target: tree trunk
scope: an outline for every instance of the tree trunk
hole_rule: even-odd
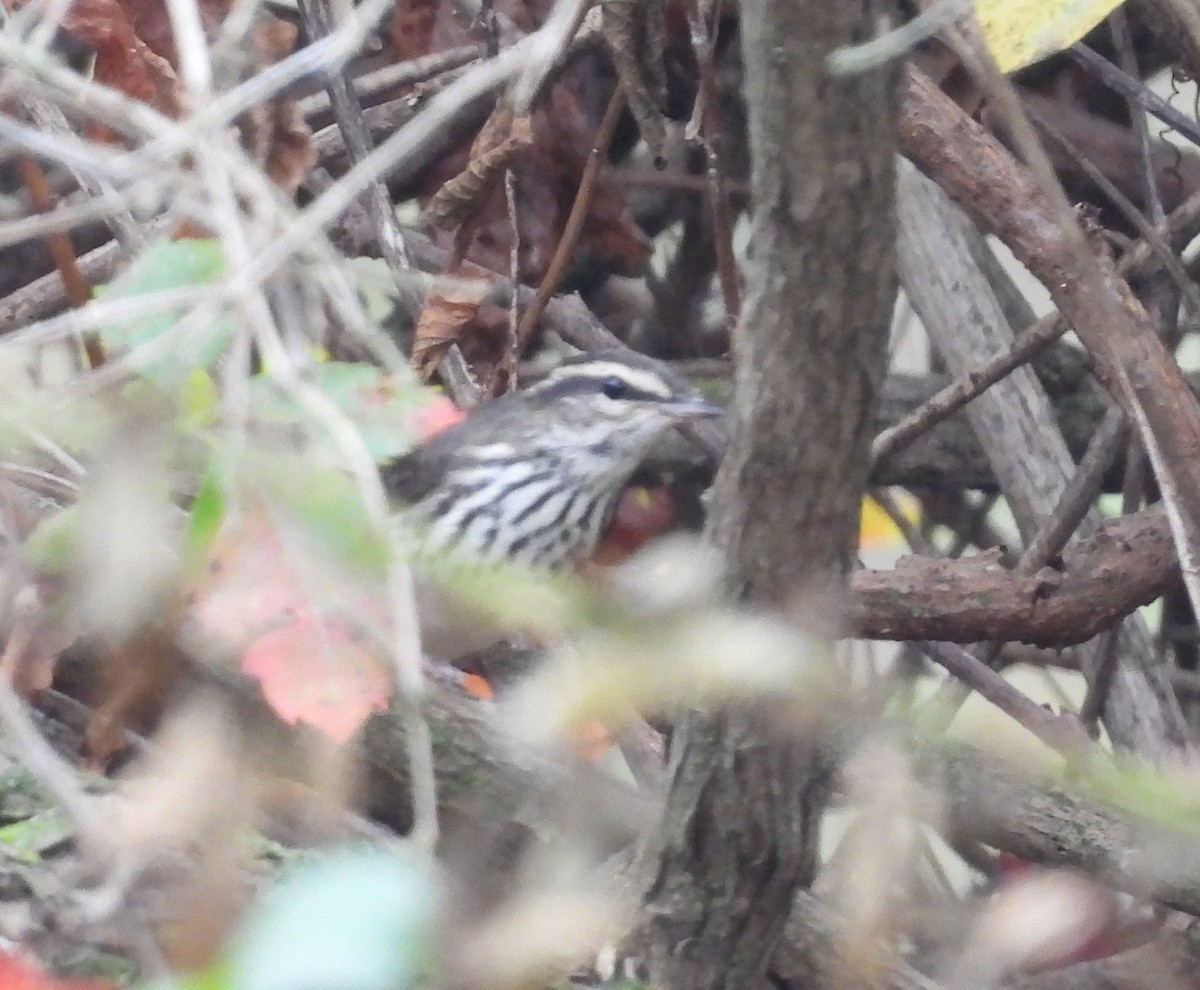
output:
[[[849,78],[830,78],[824,66],[831,50],[870,38],[886,25],[884,0],[756,0],[741,7],[753,176],[754,221],[747,301],[736,340],[737,371],[731,444],[717,481],[710,533],[726,553],[731,595],[773,607],[803,602],[809,615],[830,615],[844,598],[846,575],[854,555],[873,421],[886,363],[888,330],[894,298],[893,139],[896,85],[892,67]],[[646,886],[642,928],[632,943],[654,986],[692,990],[759,987],[798,888],[813,878],[821,786],[810,745],[766,733],[748,711],[690,712],[674,734],[665,818],[645,851]]]

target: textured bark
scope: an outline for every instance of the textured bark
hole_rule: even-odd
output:
[[[898,177],[900,232],[898,264],[901,280],[910,301],[951,373],[961,377],[992,356],[1012,348],[1015,337],[1002,308],[972,253],[973,229],[944,193],[907,162],[900,162]],[[985,392],[964,409],[988,456],[1024,541],[1028,542],[1053,510],[1075,467],[1061,435],[1053,429],[1052,406],[1030,367],[1023,366]]]
[[[951,372],[962,377],[985,360],[1012,348],[1015,336],[990,285],[974,259],[972,244],[980,236],[944,192],[905,161],[897,174],[900,227],[899,269],[907,294]],[[967,406],[965,412],[983,443],[1026,546],[1055,511],[1076,469],[1061,432],[1054,428],[1050,400],[1030,368],[1020,368]],[[1155,652],[1144,622],[1132,615],[1117,630],[1119,663],[1104,714],[1105,725],[1115,742],[1151,758],[1167,758],[1172,752],[1175,703],[1164,675],[1153,668]],[[1081,668],[1091,676],[1104,664],[1105,644],[1097,640],[1082,647]],[[1081,536],[1093,533],[1102,519],[1097,509],[1090,510],[1076,529]]]
[[[920,71],[908,65],[899,138],[905,155],[978,220],[984,229],[998,237],[1045,287],[1097,364],[1097,376],[1128,414],[1151,457],[1156,479],[1172,507],[1173,531],[1191,589],[1199,570],[1196,529],[1200,522],[1200,405],[1149,316],[1107,254],[1095,253],[1082,232],[1060,214],[1051,197],[999,142],[969,118]]]
[[[1066,646],[1084,642],[1138,608],[1160,597],[1180,579],[1167,521],[1161,512],[1149,511],[1107,522],[1093,535],[1076,542],[1063,554],[1062,564],[1026,578],[1001,564],[999,550],[957,559],[904,557],[893,571],[858,571],[851,578],[850,615],[856,637],[901,640],[915,639],[971,643],[987,640],[1019,641],[1044,646]]]
[[[1200,847],[1185,823],[1191,814],[1165,797],[1153,806],[1158,819],[1138,815],[1107,804],[1088,794],[1088,785],[1113,785],[1103,777],[1074,784],[1028,770],[1017,772],[971,747],[929,746],[926,759],[916,754],[917,773],[938,789],[944,800],[945,829],[949,836],[972,840],[1013,853],[1036,864],[1052,864],[1101,878],[1117,888],[1194,915],[1200,914]],[[1130,804],[1151,804],[1143,799],[1131,798]]]
[[[753,168],[754,229],[748,300],[734,344],[737,366],[731,442],[717,480],[711,532],[728,557],[730,592],[738,598],[777,606],[799,595],[814,605],[841,601],[854,546],[877,399],[885,368],[887,331],[895,291],[892,144],[896,88],[891,69],[847,79],[830,79],[823,65],[830,50],[873,35],[888,5],[874,0],[830,4],[812,0],[766,0],[743,6],[741,24]],[[654,986],[692,990],[723,987],[751,990],[761,984],[796,890],[812,878],[820,788],[815,756],[800,742],[768,737],[746,712],[689,713],[674,735],[664,822],[646,849],[647,881],[642,927],[633,944]]]

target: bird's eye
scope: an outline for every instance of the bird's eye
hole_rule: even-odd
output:
[[[611,399],[618,399],[625,395],[627,387],[626,382],[616,376],[605,378],[602,384],[601,389],[604,395]]]

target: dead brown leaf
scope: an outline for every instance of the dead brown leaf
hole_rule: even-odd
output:
[[[398,3],[388,30],[388,35],[397,61],[404,61],[438,50],[447,45],[448,38],[438,38],[435,33],[439,23],[439,11],[449,7],[435,0],[408,0],[408,2]],[[460,39],[466,34],[451,19],[450,26],[441,28],[443,32]]]
[[[431,225],[446,230],[457,228],[476,210],[482,206],[485,199],[495,188],[503,172],[519,154],[533,144],[532,122],[528,116],[514,117],[510,108],[497,106],[474,141],[466,167],[456,176],[445,183],[426,204],[423,217]]]
[[[464,329],[474,318],[488,290],[488,283],[483,279],[461,282],[453,288],[441,290],[429,295],[415,327],[411,361],[414,367],[425,381],[431,377],[442,354],[449,345],[458,341]]]
[[[601,79],[593,65],[578,65],[547,89],[528,119],[529,136],[519,135],[519,155],[504,143],[516,134],[506,127],[502,110],[493,114],[469,146],[447,155],[423,176],[417,194],[425,201],[427,216],[439,229],[435,236],[443,247],[459,247],[463,259],[496,272],[509,272],[514,233],[519,242],[518,277],[524,284],[540,284],[549,266],[571,210],[596,133],[605,100],[596,98],[612,81]],[[603,173],[594,185],[577,254],[588,267],[634,275],[644,270],[651,247],[627,208],[624,189]],[[425,0],[399,6],[388,32],[397,60],[413,58],[478,41],[478,28],[454,17],[448,5]],[[496,9],[521,30],[532,30],[542,23],[551,6],[548,0],[497,0]],[[481,345],[483,362],[496,361],[502,337],[477,314],[471,321],[471,334],[456,333],[470,351]],[[516,217],[512,217],[497,179],[505,167],[512,169],[515,181]],[[468,218],[473,228],[468,239],[448,233]],[[507,323],[507,314],[501,313],[500,325]]]
[[[62,16],[60,28],[95,51],[94,79],[148,105],[169,116],[177,117],[181,109],[181,91],[178,79],[170,61],[154,51],[138,33],[126,9],[119,0],[75,0]],[[94,123],[88,130],[93,139],[115,142],[116,136],[106,127]],[[22,6],[29,0],[20,0],[15,6]]]
[[[665,103],[665,77],[662,66],[666,35],[664,20],[664,4],[659,0],[601,0],[601,29],[613,62],[626,93],[630,110],[638,124],[640,132],[657,163],[663,160],[666,132],[663,110]]]
[[[162,0],[75,0],[63,17],[60,27],[96,52],[94,79],[175,118],[182,112],[182,93],[176,72],[177,56],[169,15]],[[297,112],[293,100],[276,99],[250,109],[237,121],[245,147],[279,187],[291,196],[317,160],[310,130]],[[294,25],[268,14],[259,15],[250,36],[253,56],[247,60],[246,72],[256,72],[275,63],[292,51],[298,33]],[[228,0],[200,0],[201,19],[207,33],[218,28],[232,5]],[[116,144],[118,137],[109,129],[93,122],[87,129],[90,137]],[[30,0],[18,0],[18,7]]]
[[[238,122],[243,145],[254,159],[260,163],[272,181],[289,196],[293,195],[316,163],[317,157],[311,129],[300,114],[293,99],[280,98],[251,109]],[[271,15],[262,15],[256,24],[253,36],[257,68],[269,66],[288,55],[294,48],[298,32],[296,26]]]

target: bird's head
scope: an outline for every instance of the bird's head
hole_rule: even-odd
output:
[[[547,440],[577,449],[582,455],[612,461],[630,469],[640,461],[654,441],[669,427],[685,421],[719,416],[721,408],[697,395],[682,378],[660,362],[629,351],[613,349],[593,352],[566,360],[522,393],[532,424],[553,434]]]

